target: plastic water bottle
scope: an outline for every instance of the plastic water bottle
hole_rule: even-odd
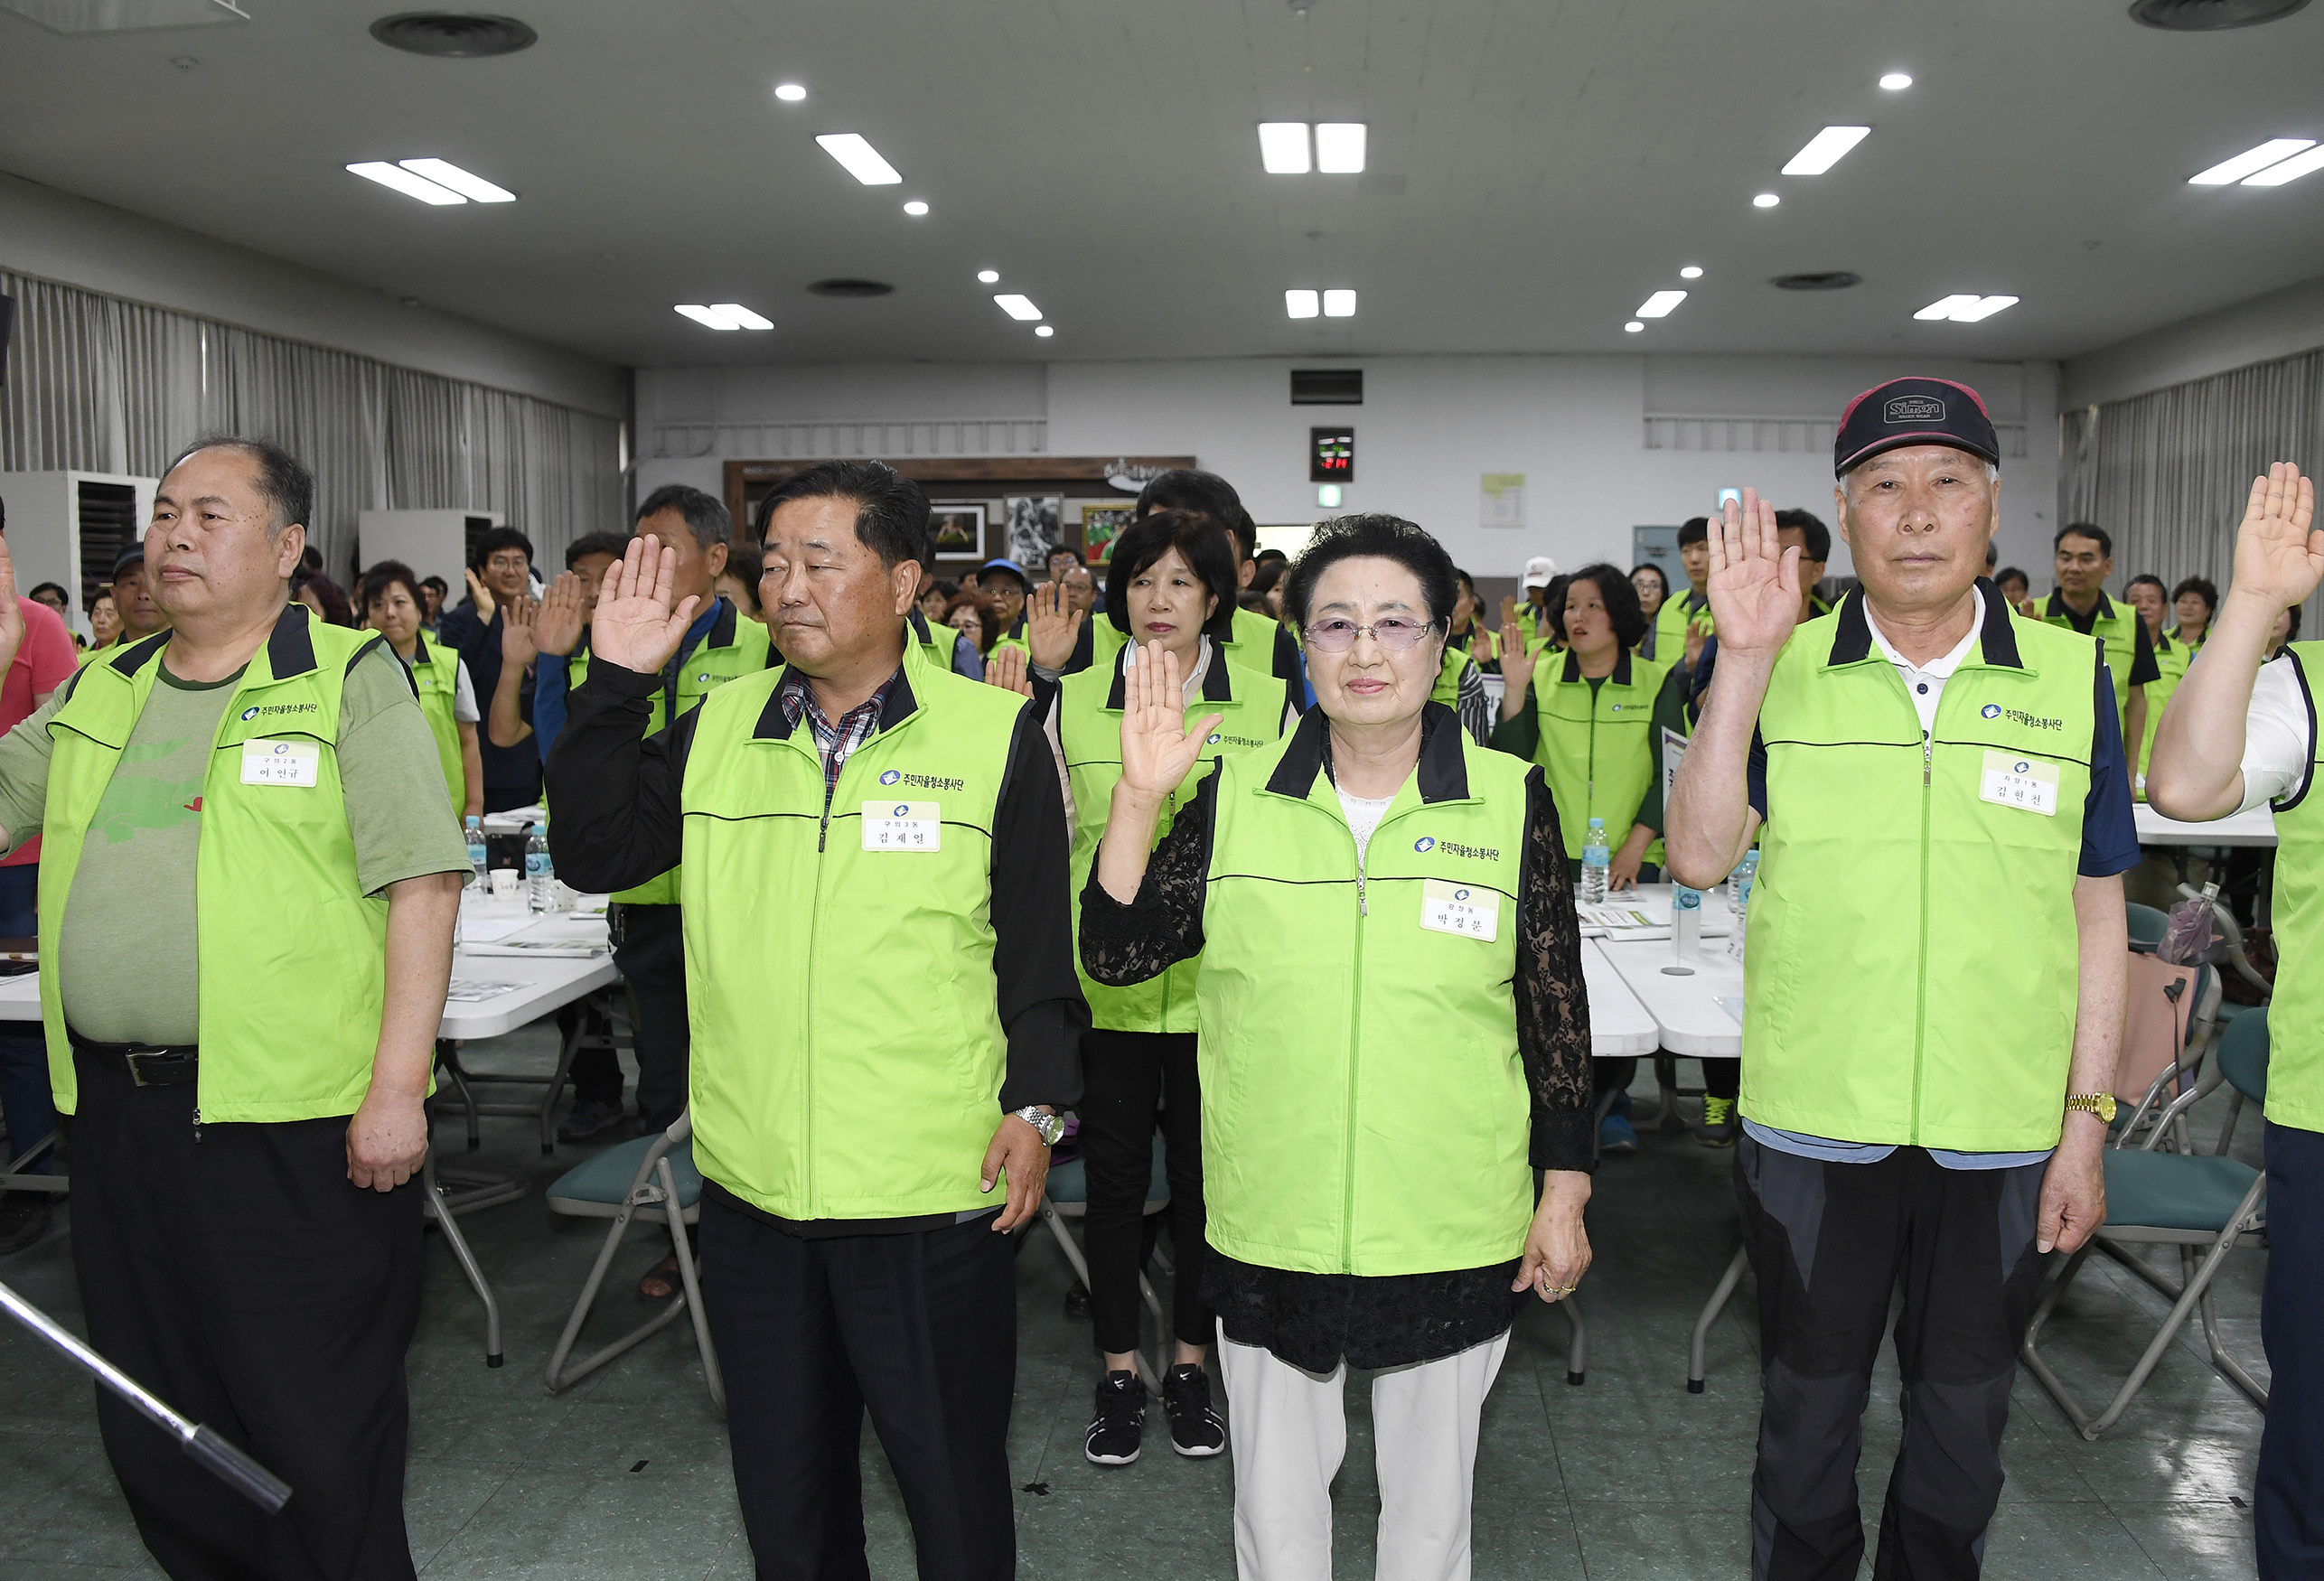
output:
[[[1593,817],[1588,819],[1582,856],[1579,897],[1581,904],[1603,903],[1607,893],[1610,866],[1610,858],[1603,819]]]
[[[1672,901],[1673,951],[1679,959],[1691,959],[1698,955],[1701,913],[1702,892],[1673,882]]]
[[[472,870],[472,888],[481,895],[489,895],[490,883],[487,870],[488,853],[480,817],[471,814],[465,819],[465,834],[468,856]]]
[[[529,832],[525,860],[526,885],[529,907],[535,913],[556,910],[556,880],[553,865],[547,840],[544,825],[532,826]]]
[[[1746,957],[1748,905],[1759,860],[1759,852],[1754,847],[1748,851],[1729,880],[1732,922],[1729,949],[1729,956],[1739,962]]]

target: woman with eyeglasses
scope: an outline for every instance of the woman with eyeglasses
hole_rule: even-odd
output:
[[[1096,982],[1126,987],[1201,954],[1197,1004],[1209,1253],[1204,1290],[1219,1316],[1219,1358],[1232,1405],[1238,1570],[1246,1581],[1287,1581],[1330,1573],[1331,1484],[1345,1453],[1346,1369],[1373,1368],[1382,1576],[1466,1575],[1479,1415],[1524,1292],[1551,1302],[1573,1294],[1590,1261],[1583,1219],[1591,1171],[1590,1044],[1571,889],[1556,808],[1539,768],[1475,744],[1450,709],[1430,701],[1458,584],[1443,548],[1410,521],[1368,514],[1323,522],[1288,579],[1285,609],[1300,631],[1316,704],[1279,742],[1222,761],[1154,835],[1222,716],[1213,709],[1189,725],[1178,657],[1154,644],[1126,672],[1120,776],[1082,906],[1081,956]]]
[[[1668,579],[1661,566],[1651,562],[1643,562],[1633,569],[1630,579],[1638,599],[1642,614],[1646,622],[1646,630],[1635,649],[1641,658],[1656,659],[1656,619],[1659,610],[1668,596]]]

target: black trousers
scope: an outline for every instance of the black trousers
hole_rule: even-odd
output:
[[[991,1214],[942,1230],[805,1240],[706,1193],[700,1219],[705,1307],[726,1381],[730,1447],[737,1493],[760,1581],[868,1581],[858,1460],[866,1409],[894,1469],[913,1527],[921,1581],[1004,1581],[1014,1574],[1016,1548],[1007,1441],[1016,1372],[1015,1238],[993,1232]]]
[[[633,1049],[639,1069],[637,1103],[640,1124],[660,1131],[673,1122],[687,1104],[690,1041],[680,907],[675,904],[621,903],[610,907],[609,928],[616,964],[628,983],[638,1010]],[[585,1095],[592,1090],[580,1084],[576,1070],[576,1089]]]
[[[1890,1476],[1873,1569],[1875,1578],[1971,1578],[1980,1574],[1983,1536],[2004,1482],[1999,1455],[2019,1346],[2030,1317],[2044,1261],[2033,1249],[2044,1164],[1987,1171],[1945,1170],[1922,1148],[1900,1147],[1878,1164],[1825,1163],[1765,1147],[1745,1135],[1738,1142],[1736,1172],[1747,1248],[1757,1277],[1762,1347],[1763,1408],[1753,1484],[1753,1576],[1760,1581],[1853,1581],[1864,1548],[1855,1480],[1863,1411],[1892,1292],[1901,1277],[1904,1305],[1894,1333],[1901,1372],[1902,1445]]]
[[[1191,1034],[1148,1034],[1092,1029],[1082,1034],[1084,1093],[1077,1109],[1088,1197],[1083,1230],[1094,1336],[1100,1351],[1119,1355],[1139,1348],[1139,1274],[1145,1257],[1144,1210],[1152,1174],[1152,1138],[1158,1125],[1164,1138],[1175,1267],[1172,1324],[1176,1340],[1206,1347],[1214,1342],[1215,1318],[1200,1293],[1206,1245],[1196,1036]]]
[[[2318,1342],[2324,1330],[2324,1133],[2268,1123],[2265,1135],[2270,1241],[2262,1305],[2263,1338],[2271,1364],[2270,1398],[2261,1445],[2254,1501],[2257,1566],[2262,1581],[2316,1581],[2324,1576],[2324,1352]]]
[[[408,1412],[403,1359],[417,1321],[422,1258],[422,1188],[417,1181],[387,1194],[356,1188],[346,1178],[344,1118],[269,1124],[208,1124],[194,1137],[194,1085],[141,1088],[85,1054],[78,1059],[79,1113],[73,1123],[72,1251],[93,1346],[175,1408],[241,1445],[295,1490],[282,1513],[267,1518],[184,1455],[173,1438],[98,1388],[96,1405],[104,1445],[147,1549],[178,1581],[402,1581],[415,1575],[402,1512]]]

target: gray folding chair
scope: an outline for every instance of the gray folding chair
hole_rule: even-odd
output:
[[[2086,1440],[2094,1440],[2117,1421],[2172,1344],[2191,1313],[2199,1313],[2213,1366],[2264,1410],[2268,1393],[2223,1347],[2216,1324],[2211,1286],[2228,1253],[2239,1247],[2264,1245],[2264,1174],[2225,1154],[2244,1099],[2263,1103],[2268,1049],[2265,1011],[2239,1017],[2222,1038],[2216,1064],[2235,1090],[2216,1154],[2172,1154],[2158,1149],[2172,1121],[2203,1095],[2199,1088],[2181,1095],[2162,1111],[2141,1147],[2113,1146],[2104,1152],[2108,1221],[2069,1260],[2036,1310],[2021,1349],[2021,1360]],[[2094,1418],[2076,1401],[2038,1348],[2042,1330],[2092,1250],[2102,1250],[2172,1301],[2171,1309],[2109,1405]],[[2175,1284],[2151,1268],[2134,1249],[2154,1245],[2177,1247],[2181,1275]]]
[[[549,1394],[558,1394],[675,1321],[682,1313],[689,1314],[712,1404],[722,1418],[726,1408],[723,1380],[703,1309],[697,1268],[687,1226],[698,1219],[701,1178],[691,1159],[690,1117],[683,1113],[666,1131],[610,1147],[568,1172],[548,1189],[547,1200],[551,1211],[567,1215],[612,1219],[608,1233],[547,1367],[544,1379]],[[569,1368],[566,1365],[629,1225],[640,1211],[659,1209],[670,1230],[682,1286],[659,1314]]]
[[[503,1363],[498,1300],[458,1225],[454,1194],[439,1181],[436,1170],[436,1150],[432,1145],[426,1155],[422,1171],[424,1218],[436,1222],[484,1309],[486,1324],[486,1366],[497,1369]]]

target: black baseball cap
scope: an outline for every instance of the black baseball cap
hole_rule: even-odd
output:
[[[1980,395],[1972,388],[1947,379],[1907,376],[1888,381],[1857,396],[1843,412],[1835,436],[1835,476],[1842,476],[1867,459],[1887,450],[1919,444],[1939,444],[1967,451],[1997,466],[2000,460],[1995,429]]]
[[[145,546],[142,541],[126,546],[117,557],[113,571],[113,579],[117,580],[125,570],[133,567],[142,567],[145,558]]]

